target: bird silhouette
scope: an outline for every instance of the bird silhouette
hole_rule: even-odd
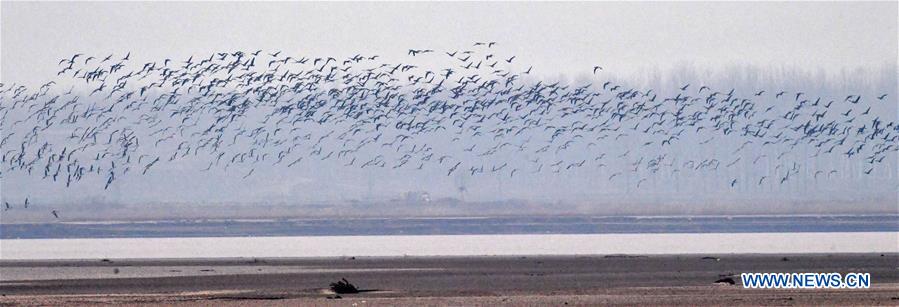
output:
[[[310,163],[330,167],[410,171],[452,175],[525,177],[522,173],[601,172],[612,183],[649,188],[662,180],[649,180],[648,176],[692,172],[723,173],[739,169],[741,158],[777,163],[781,185],[801,174],[791,164],[803,161],[784,153],[810,151],[817,158],[846,159],[868,163],[864,174],[870,174],[899,150],[899,126],[879,113],[870,96],[884,101],[888,94],[840,93],[839,97],[791,87],[776,88],[759,86],[745,91],[695,79],[679,86],[639,87],[606,77],[601,66],[592,66],[596,82],[545,80],[531,74],[533,66],[502,50],[496,42],[487,41],[445,52],[447,64],[426,61],[433,49],[408,49],[402,61],[385,61],[377,55],[300,55],[259,50],[219,52],[131,63],[131,51],[118,61],[114,55],[74,55],[58,60],[59,71],[54,71],[40,87],[0,84],[0,117],[5,133],[0,138],[2,173],[30,176],[66,187],[91,183],[105,191],[128,176],[150,176],[161,169],[187,161],[199,161],[204,172],[219,168],[247,180],[270,176],[272,170]],[[735,187],[738,180],[720,174],[721,186]],[[814,166],[809,174],[830,174],[832,167]],[[762,186],[767,176],[739,177]],[[690,84],[709,84],[690,91]]]

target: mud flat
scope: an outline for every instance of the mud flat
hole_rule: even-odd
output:
[[[0,260],[0,305],[156,304],[173,305],[262,305],[281,306],[310,305],[320,306],[377,305],[451,305],[482,306],[638,304],[667,305],[727,304],[734,305],[899,305],[899,254],[864,253],[860,254],[712,254],[666,255],[424,257],[245,258],[189,259]],[[745,272],[862,272],[872,274],[871,289],[763,290],[741,288],[739,274]],[[344,277],[364,291],[360,293],[336,295],[328,289],[328,284]],[[732,275],[736,285],[722,284],[714,281]]]

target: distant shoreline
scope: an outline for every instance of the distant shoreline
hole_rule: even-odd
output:
[[[9,222],[0,220],[0,225],[27,225],[50,224],[107,224],[152,223],[180,221],[231,221],[254,222],[303,220],[371,220],[394,219],[477,219],[526,217],[576,217],[609,218],[662,219],[669,218],[761,218],[812,217],[899,217],[899,213],[868,213],[830,213],[814,214],[808,213],[786,214],[676,214],[654,215],[643,215],[623,214],[619,215],[597,214],[521,214],[459,215],[334,215],[312,216],[268,217],[238,217],[230,218],[226,217],[194,218],[129,219],[104,219],[90,220],[86,219],[66,220],[56,220],[37,222],[19,222],[13,221]]]
[[[692,233],[759,233],[830,232],[899,232],[899,215],[867,215],[746,215],[672,216],[605,216],[571,215],[457,216],[397,217],[363,217],[252,219],[191,219],[136,221],[103,221],[97,222],[57,220],[51,223],[0,223],[0,239],[72,239],[107,238],[228,237],[329,236],[453,235],[581,234]]]

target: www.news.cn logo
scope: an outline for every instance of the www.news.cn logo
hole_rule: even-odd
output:
[[[818,289],[822,288],[835,289],[865,289],[870,287],[870,273],[847,273],[845,276],[839,273],[741,273],[742,284],[744,288],[777,289]]]

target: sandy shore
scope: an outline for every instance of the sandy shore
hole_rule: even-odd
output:
[[[287,306],[304,305],[327,306],[376,305],[453,305],[480,306],[648,304],[653,305],[899,305],[899,254],[816,254],[812,255],[716,255],[516,257],[434,257],[274,259],[100,260],[68,261],[0,261],[0,305],[28,305],[123,304]],[[872,288],[860,290],[763,290],[743,289],[739,283],[739,274],[745,272],[866,272],[872,274]],[[327,288],[328,284],[345,277],[366,292],[335,297]],[[736,285],[715,284],[719,278],[735,275]]]

